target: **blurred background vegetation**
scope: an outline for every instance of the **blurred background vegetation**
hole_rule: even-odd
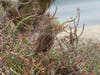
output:
[[[80,38],[84,32],[84,24],[82,25],[82,29],[79,34],[77,34],[79,25],[81,24],[79,23],[80,17],[80,11],[79,7],[76,11],[75,16],[74,16],[69,19],[67,19],[67,16],[63,14],[63,10],[60,14],[64,15],[66,18],[62,23],[58,21],[55,15],[60,12],[55,10],[54,13],[50,14],[50,12],[45,12],[49,7],[51,4],[53,0],[32,0],[32,2],[28,4],[19,6],[18,9],[21,16],[18,16],[17,12],[11,8],[7,12],[3,6],[3,2],[1,0],[0,5],[0,12],[2,9],[3,13],[0,14],[0,19],[2,19],[2,23],[0,20],[0,75],[99,75],[100,73],[100,46],[99,48],[100,43],[98,42],[94,42],[93,40],[89,39],[85,40],[81,39]],[[65,3],[65,1],[68,1],[68,3],[73,2],[72,0],[71,1],[65,0],[57,0],[59,5],[59,3]],[[5,2],[9,4],[9,1],[4,0],[4,4]],[[65,7],[64,10],[68,10]],[[56,3],[55,1],[54,5],[54,7]],[[59,18],[58,19],[61,17],[58,14]],[[59,11],[60,7],[58,7]],[[73,28],[72,26],[73,23]]]

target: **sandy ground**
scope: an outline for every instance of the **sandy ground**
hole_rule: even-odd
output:
[[[100,40],[100,25],[96,25],[92,26],[85,26],[84,32],[83,33],[81,37],[81,38],[88,39],[93,39],[94,40],[95,39]],[[60,33],[57,35],[59,38],[62,38],[66,35],[68,35],[64,32]],[[80,33],[82,30],[82,28],[78,28],[78,30],[77,34],[81,34]]]
[[[100,25],[96,25],[94,26],[85,26],[85,27],[84,31],[82,35],[79,39],[79,42],[82,43],[82,42],[85,43],[89,42],[89,43],[93,42],[91,43],[95,42],[93,43],[99,43],[100,41]],[[59,41],[58,43],[56,40],[54,45],[55,49],[59,50],[60,49],[59,42],[60,42],[61,43],[62,43],[62,47],[67,51],[68,50],[67,46],[63,45],[65,44],[60,41],[61,38],[62,40],[65,36],[69,36],[68,33],[62,32],[60,32],[57,36],[59,40]],[[82,29],[83,28],[78,28],[77,36],[78,35],[81,33]],[[67,31],[69,30],[67,29],[66,29]],[[69,39],[68,40],[69,42]]]
[[[96,39],[100,40],[100,25],[97,25],[93,26],[86,26],[83,33],[82,37],[85,38]],[[78,35],[79,33],[82,29],[83,28],[79,28]]]

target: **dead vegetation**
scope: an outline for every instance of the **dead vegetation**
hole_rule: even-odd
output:
[[[0,74],[3,75],[89,75],[87,74],[94,75],[99,75],[100,71],[100,58],[99,54],[100,52],[99,43],[94,43],[91,41],[85,43],[81,43],[79,38],[82,34],[84,30],[84,26],[83,24],[83,29],[81,33],[80,31],[80,35],[77,35],[78,28],[79,24],[79,20],[80,16],[79,9],[77,11],[77,15],[76,17],[66,21],[62,24],[56,23],[58,24],[54,23],[57,22],[53,20],[55,20],[54,15],[52,16],[51,17],[49,13],[46,13],[40,14],[40,10],[38,6],[39,6],[40,5],[36,4],[37,6],[33,6],[30,4],[31,5],[23,6],[19,9],[20,14],[22,14],[22,16],[21,17],[17,17],[17,14],[13,15],[11,12],[10,14],[14,16],[6,16],[5,20],[1,22],[0,27]],[[59,32],[63,32],[63,30],[66,34],[66,36],[61,39],[58,39],[60,38],[56,36]],[[73,23],[74,26],[72,27],[71,28],[70,23]],[[66,28],[69,28],[69,31],[66,30]],[[27,12],[26,10],[30,7],[30,8]],[[22,11],[26,11],[25,13]],[[34,3],[34,0],[33,1],[32,3]]]

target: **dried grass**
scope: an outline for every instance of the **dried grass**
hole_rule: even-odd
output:
[[[62,24],[55,24],[54,21],[54,14],[52,17],[47,13],[46,13],[39,15],[36,13],[31,13],[30,15],[26,15],[19,18],[14,17],[13,19],[9,18],[8,17],[7,24],[5,20],[5,25],[2,27],[0,27],[0,74],[3,75],[47,75],[70,75],[68,74],[77,75],[82,75],[90,73],[91,75],[94,73],[98,75],[99,75],[100,69],[99,65],[100,66],[99,62],[100,58],[99,53],[100,52],[99,43],[95,43],[91,42],[81,43],[80,39],[79,39],[82,34],[84,30],[84,26],[83,24],[83,29],[79,36],[77,34],[79,23],[79,16],[80,18],[79,8],[77,11],[77,15],[75,18],[71,18],[71,19],[67,21]],[[66,36],[61,39],[60,40],[57,36],[56,38],[57,33],[62,32],[65,31],[66,35]],[[66,31],[66,27],[69,27],[70,32]],[[74,23],[74,27],[72,27],[71,28],[70,23]],[[35,11],[38,12],[40,11]]]

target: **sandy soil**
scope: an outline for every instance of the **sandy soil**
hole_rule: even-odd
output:
[[[86,26],[84,30],[84,32],[82,36],[83,38],[87,38],[96,39],[100,40],[100,25],[96,25],[92,26]],[[78,35],[79,33],[82,29],[83,28],[79,28]]]
[[[100,40],[100,25],[96,25],[92,26],[85,26],[84,32],[82,36],[80,37],[82,38],[89,39],[93,39],[94,40],[95,39]],[[66,35],[69,35],[64,32],[61,33],[60,32],[57,36],[60,38],[62,38]],[[80,33],[82,30],[82,28],[78,28],[78,30],[77,34],[81,34]]]

